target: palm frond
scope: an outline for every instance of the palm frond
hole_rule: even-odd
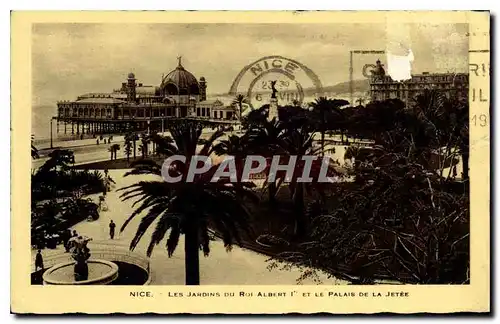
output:
[[[165,210],[164,206],[160,205],[155,205],[148,211],[147,215],[142,218],[135,235],[130,244],[130,250],[134,250],[137,245],[149,227]]]
[[[165,212],[161,217],[157,224],[155,229],[151,237],[151,240],[147,250],[147,256],[150,257],[153,251],[154,247],[160,243],[163,239],[165,235],[170,228],[178,227],[178,221],[173,217],[169,217],[169,213]]]
[[[151,174],[154,175],[161,175],[161,166],[156,163],[155,161],[147,159],[143,159],[141,160],[135,161],[130,165],[134,168],[132,170],[125,173],[124,176],[135,175]]]
[[[180,228],[178,227],[173,227],[170,232],[169,238],[167,240],[166,245],[168,256],[168,258],[172,256],[178,244],[178,243],[180,236]]]

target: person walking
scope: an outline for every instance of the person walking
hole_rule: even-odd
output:
[[[116,224],[115,224],[112,219],[109,224],[109,230],[110,238],[113,239],[114,239],[115,231]]]
[[[35,260],[35,271],[39,271],[38,270],[39,267],[41,271],[42,270],[44,269],[43,261],[43,257],[40,249],[38,249]]]

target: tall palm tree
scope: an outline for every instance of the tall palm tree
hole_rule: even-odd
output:
[[[244,197],[256,198],[248,184],[236,186],[227,180],[220,180],[216,182],[210,182],[210,177],[203,175],[195,178],[193,182],[185,182],[190,163],[175,163],[171,171],[175,176],[180,175],[182,180],[176,183],[172,183],[164,181],[143,181],[119,190],[125,190],[122,196],[123,200],[137,199],[134,204],[140,204],[122,226],[121,231],[125,229],[128,223],[143,211],[147,210],[130,245],[131,250],[135,248],[148,228],[156,221],[157,223],[146,253],[150,256],[154,247],[161,242],[169,230],[169,234],[166,244],[168,255],[172,256],[177,246],[181,234],[185,235],[185,255],[186,285],[199,285],[199,249],[203,250],[205,256],[209,255],[209,232],[211,227],[221,234],[225,247],[229,250],[234,242],[241,242],[241,230],[251,235],[248,222],[248,213],[243,202]],[[202,130],[200,124],[187,123],[182,125],[178,125],[170,129],[174,143],[166,143],[161,152],[185,156],[188,162],[196,152]],[[161,167],[149,160],[135,162],[135,168],[125,175],[142,174],[161,175]],[[214,141],[221,136],[223,132],[216,132],[204,144],[199,154],[207,155]]]
[[[136,148],[137,145],[136,144],[137,140],[139,140],[139,138],[137,134],[136,133],[132,133],[134,134],[131,134],[130,139],[132,141],[133,145],[133,157],[135,161],[136,157],[136,153],[137,149]]]
[[[265,119],[256,124],[251,124],[245,136],[247,137],[247,144],[246,148],[249,154],[255,154],[263,156],[267,158],[271,158],[275,155],[283,154],[282,139],[281,134],[285,131],[286,125],[283,123],[274,119],[270,121]],[[268,194],[268,201],[273,206],[276,202],[276,195],[278,190],[279,184],[277,181],[271,182],[266,181],[265,184],[267,186]]]
[[[241,94],[239,94],[233,99],[232,104],[238,108],[237,114],[238,120],[239,118],[240,123],[242,123],[243,113],[244,112],[243,105],[248,103],[248,98],[245,96]]]
[[[341,112],[340,107],[348,105],[349,103],[348,101],[339,99],[329,99],[325,97],[320,97],[315,100],[311,105],[312,107],[312,111],[317,127],[321,134],[321,148],[323,152],[324,150],[325,134],[327,130],[332,129],[341,128],[339,119],[341,119]]]
[[[124,150],[124,152],[127,158],[127,162],[129,162],[130,158],[130,156],[132,153],[132,143],[131,134],[127,134],[125,137]]]
[[[313,140],[314,132],[309,132],[306,126],[299,129],[289,129],[281,135],[284,150],[288,156],[297,156],[297,160],[300,164],[303,155],[314,155],[317,150],[313,149]],[[302,237],[305,232],[306,223],[305,216],[304,192],[306,183],[298,182],[298,177],[302,175],[297,172],[295,172],[289,184],[289,188],[291,193],[294,207],[294,234],[297,238]]]
[[[463,179],[468,179],[469,159],[469,107],[467,101],[454,98],[448,98],[438,91],[428,89],[414,99],[413,112],[420,123],[423,127],[421,138],[427,140],[419,145],[422,146],[428,146],[437,149],[444,149],[444,156],[442,160],[441,171],[446,165],[447,160],[455,154],[460,154],[462,158],[463,168]],[[451,150],[456,150],[453,154]]]
[[[312,182],[299,182],[298,180],[302,175],[305,164],[301,158],[305,156],[314,156],[321,152],[321,147],[313,147],[314,129],[308,124],[304,124],[299,128],[291,127],[287,127],[285,132],[280,134],[280,145],[285,156],[296,156],[297,160],[295,169],[293,175],[288,184],[294,208],[294,234],[295,238],[301,238],[305,233],[306,225],[307,221],[306,217],[305,194],[311,195],[314,189],[320,195],[324,203],[325,200],[324,189],[325,184],[319,184],[318,180],[322,164],[322,159],[317,159],[313,161],[308,175],[312,178]],[[334,174],[339,175],[334,168],[330,165],[327,172],[328,177]]]

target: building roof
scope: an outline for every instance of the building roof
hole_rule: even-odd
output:
[[[77,103],[89,103],[108,104],[117,104],[124,103],[124,101],[119,99],[107,97],[103,98],[97,97],[93,97],[95,98],[84,98],[74,101]]]
[[[180,94],[199,95],[199,85],[197,80],[195,76],[184,68],[179,60],[179,64],[176,69],[168,73],[163,79],[161,85],[162,89],[166,87],[167,85],[172,84],[176,86],[177,90]]]
[[[156,88],[157,87],[153,86],[147,85],[149,86],[142,86],[136,87],[136,94],[140,94],[153,95],[155,94]]]
[[[209,98],[206,98],[208,99],[204,101],[201,103],[206,103],[213,104],[217,102],[220,102],[222,105],[227,106],[231,106],[234,98],[232,97],[213,97]]]
[[[217,104],[220,105],[224,105],[224,104],[221,100],[217,99],[208,99],[210,100],[205,100],[199,103],[201,105],[213,105]]]

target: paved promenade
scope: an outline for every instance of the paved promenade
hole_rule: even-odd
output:
[[[281,270],[268,271],[268,257],[235,246],[231,253],[226,251],[221,241],[213,241],[210,246],[211,252],[209,257],[200,256],[201,285],[294,285],[301,274],[298,270],[285,271]],[[114,240],[109,239],[108,223],[112,218],[119,229],[125,220],[132,212],[131,202],[122,202],[119,197],[119,193],[114,190],[107,195],[106,202],[109,209],[100,213],[99,220],[92,222],[82,222],[73,227],[80,234],[88,236],[101,243],[107,243],[108,248],[112,250],[116,244],[119,249],[126,248],[134,235],[140,221],[140,217],[131,222],[123,233],[117,235]],[[178,246],[173,256],[169,258],[166,251],[164,242],[156,247],[150,260],[150,265],[153,277],[152,285],[183,285],[185,279],[184,256],[184,238],[182,235]],[[140,179],[134,176],[123,178],[124,170],[109,170],[110,174],[117,184],[115,189],[134,183]],[[144,255],[155,223],[145,235],[135,251]],[[46,257],[52,257],[58,254],[64,253],[62,246],[54,250],[43,250],[42,254]],[[334,278],[328,279],[326,275],[321,275],[322,283],[330,285],[345,284],[343,282]],[[154,180],[154,176],[141,176],[140,180]],[[317,284],[312,280],[307,280],[302,284]],[[33,250],[33,266],[34,264],[34,252]],[[98,199],[96,194],[93,199]]]

